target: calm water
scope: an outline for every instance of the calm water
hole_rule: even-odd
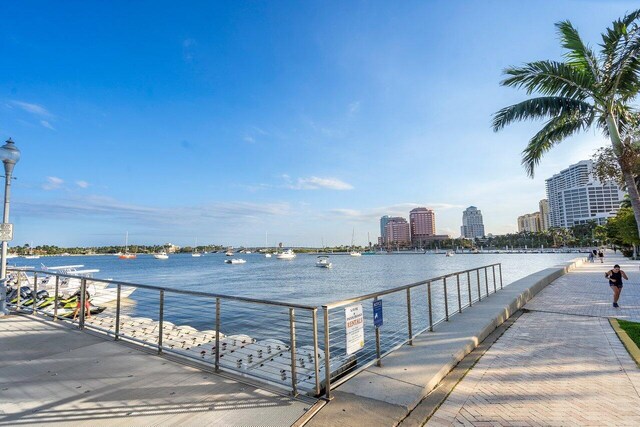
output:
[[[299,254],[296,259],[290,261],[267,258],[259,254],[240,254],[234,257],[247,260],[246,264],[229,265],[224,263],[225,254],[209,254],[194,258],[189,254],[170,255],[169,260],[156,260],[150,255],[140,255],[136,260],[121,260],[114,256],[43,257],[37,260],[12,259],[14,265],[40,267],[40,262],[48,266],[75,264],[84,264],[86,268],[96,268],[101,270],[95,277],[180,289],[185,289],[316,305],[406,284],[449,273],[495,263],[502,263],[504,285],[534,272],[580,256],[579,254],[469,254],[446,257],[442,254],[402,254],[353,257],[346,255],[335,255],[330,257],[333,264],[333,269],[315,268],[316,255]]]
[[[114,256],[46,257],[37,260],[13,259],[15,265],[39,267],[41,262],[48,266],[82,264],[87,268],[101,269],[94,277],[165,287],[306,304],[314,306],[423,280],[441,275],[494,263],[502,263],[504,285],[535,272],[575,258],[581,254],[470,254],[447,257],[442,254],[400,254],[353,257],[346,255],[332,255],[333,269],[315,268],[316,255],[299,254],[296,259],[290,261],[267,258],[259,254],[235,255],[246,260],[246,264],[230,265],[224,263],[225,254],[209,254],[194,258],[189,254],[171,255],[168,260],[156,260],[150,255],[142,255],[134,260],[121,260]],[[221,307],[221,331],[226,334],[248,334],[257,339],[269,338],[288,339],[289,329],[288,309],[223,300]],[[215,329],[215,301],[210,298],[195,297],[167,292],[165,296],[164,319],[175,324],[192,326],[200,330]],[[382,335],[386,340],[384,347],[391,347],[406,335],[406,301],[404,293],[384,296],[385,324]],[[159,319],[159,295],[157,291],[138,288],[123,305],[123,314]],[[427,326],[425,288],[414,289],[412,299],[414,332]],[[310,314],[296,310],[296,328],[299,342],[309,344],[312,334]],[[344,327],[344,314],[340,308],[331,312],[331,324],[338,328],[332,334],[332,345],[342,345],[343,339],[338,329]],[[433,295],[434,319],[444,318],[444,298],[441,286],[434,286]],[[369,301],[364,303],[367,334],[371,332]],[[457,294],[450,287],[449,306],[453,311],[457,306]],[[463,282],[462,293],[465,302],[466,288]],[[368,345],[373,342],[367,338]],[[481,281],[484,289],[484,277]]]

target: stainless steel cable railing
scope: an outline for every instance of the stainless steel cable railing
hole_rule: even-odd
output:
[[[405,344],[412,345],[415,336],[428,331],[503,287],[501,263],[457,272],[398,287],[334,302],[318,307],[308,305],[234,296],[101,279],[52,271],[27,268],[9,268],[9,283],[14,289],[7,303],[12,309],[47,316],[111,336],[115,340],[126,340],[162,353],[166,352],[210,365],[216,371],[226,371],[288,390],[295,395],[299,393],[318,396],[323,392],[329,400],[332,389],[373,364],[381,366],[383,357]],[[369,314],[361,307],[363,323],[363,340],[361,348],[352,353],[347,351],[346,312],[355,306],[384,300],[384,326],[375,327]]]

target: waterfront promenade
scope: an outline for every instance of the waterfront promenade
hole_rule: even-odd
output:
[[[221,376],[150,354],[121,342],[115,342],[60,324],[29,315],[12,315],[0,319],[0,425],[156,425],[212,425],[237,426],[254,425],[285,426],[292,425],[311,407],[313,402],[281,395]]]
[[[525,306],[526,311],[485,354],[455,389],[426,425],[431,426],[463,425],[468,426],[509,425],[536,426],[640,426],[640,370],[621,343],[608,321],[608,316],[640,322],[640,264],[609,253],[605,263],[586,264],[577,270],[556,280]],[[602,273],[616,263],[620,264],[631,280],[624,287],[619,310],[612,307],[610,290]]]

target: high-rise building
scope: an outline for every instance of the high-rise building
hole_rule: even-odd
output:
[[[593,164],[591,160],[584,160],[572,165],[546,180],[547,198],[549,202],[549,227],[569,228],[577,224],[582,224],[592,221],[603,225],[609,217],[615,216],[624,194],[614,181],[601,182],[597,180],[593,174]]]
[[[408,246],[411,242],[410,226],[406,219],[401,217],[389,217],[385,227],[385,244],[390,245]]]
[[[549,203],[547,199],[542,199],[539,203],[540,223],[541,231],[545,231],[549,229],[550,225],[549,208]]]
[[[414,246],[421,246],[423,242],[431,240],[435,233],[435,214],[433,210],[421,207],[410,210],[410,218],[411,240]]]
[[[389,215],[385,215],[380,218],[380,232],[381,240],[384,244],[386,241],[386,226],[388,222],[391,217]]]
[[[475,206],[469,206],[463,213],[462,223],[461,230],[461,236],[464,238],[470,238],[483,237],[485,233],[482,214]]]
[[[518,217],[518,232],[541,232],[541,216],[540,212],[534,212],[536,213],[526,214]]]

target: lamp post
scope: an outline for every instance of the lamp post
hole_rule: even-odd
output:
[[[0,316],[8,314],[6,306],[6,266],[8,242],[13,236],[12,225],[8,223],[9,219],[10,195],[10,190],[13,168],[20,158],[20,151],[15,145],[10,137],[0,149],[0,160],[4,163],[5,177],[4,206],[3,213],[3,217],[1,233],[2,241],[0,257]]]

